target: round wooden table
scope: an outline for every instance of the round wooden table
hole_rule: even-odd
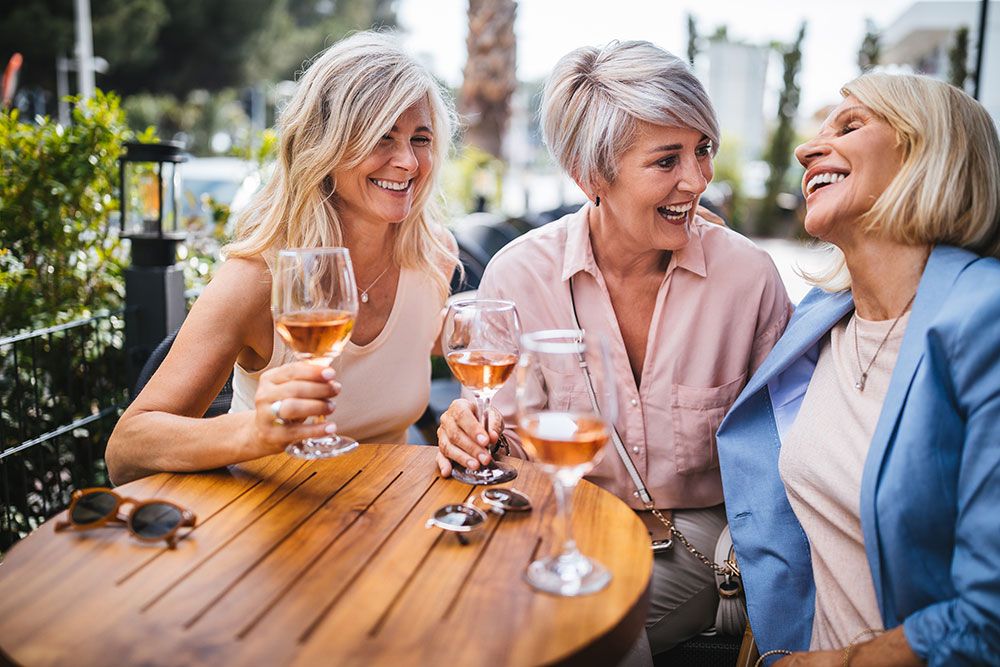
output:
[[[528,462],[507,458],[520,472],[511,484],[534,500],[532,512],[495,515],[463,545],[452,535],[424,525],[437,507],[465,501],[482,490],[438,477],[433,447],[365,444],[346,456],[312,463],[278,455],[223,470],[190,474],[160,474],[119,487],[118,492],[133,499],[167,499],[197,513],[197,525],[172,549],[141,544],[120,527],[56,533],[52,519],[10,550],[0,568],[0,648],[8,659],[23,665],[176,664],[525,665],[558,663],[613,664],[637,638],[646,614],[652,558],[643,524],[623,502],[586,481],[576,490],[573,531],[582,551],[604,563],[614,575],[608,588],[589,596],[562,598],[534,591],[521,576],[528,562],[549,551],[556,503],[547,477]]]

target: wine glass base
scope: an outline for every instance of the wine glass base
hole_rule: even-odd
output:
[[[298,458],[313,460],[337,457],[352,451],[358,447],[358,442],[345,436],[334,436],[322,438],[313,438],[288,445],[285,450],[288,455]]]
[[[515,479],[518,475],[515,469],[507,465],[498,463],[494,461],[487,466],[474,470],[470,470],[454,463],[451,476],[458,481],[474,485],[489,485],[501,483]]]
[[[532,562],[525,571],[525,578],[530,585],[538,590],[560,596],[578,596],[594,593],[603,589],[611,580],[611,573],[598,561],[577,553],[571,556],[563,555],[545,558]]]

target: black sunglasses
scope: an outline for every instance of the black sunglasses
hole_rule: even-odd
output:
[[[100,527],[112,522],[125,524],[131,534],[140,541],[153,542],[165,540],[169,548],[175,548],[179,528],[195,526],[196,517],[193,513],[173,503],[160,500],[139,501],[122,497],[110,489],[101,487],[74,491],[67,513],[67,520],[57,522],[54,529],[58,532],[69,529],[78,530],[87,530]],[[121,509],[123,505],[132,505],[131,511],[123,513]]]

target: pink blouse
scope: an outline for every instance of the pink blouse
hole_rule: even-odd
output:
[[[723,502],[715,433],[724,415],[782,333],[793,310],[774,263],[766,253],[735,231],[695,218],[688,246],[674,251],[657,294],[640,386],[636,385],[606,284],[591,249],[587,207],[516,239],[499,252],[489,264],[478,291],[478,297],[512,299],[516,304],[524,332],[558,328],[574,328],[569,283],[571,276],[580,325],[585,330],[604,333],[609,342],[614,371],[619,379],[619,432],[658,509],[709,507]],[[625,467],[609,442],[606,453],[587,479],[618,496],[636,510],[643,507]],[[505,417],[505,432],[518,456],[527,458],[516,436],[515,382],[510,381],[496,395],[493,404]],[[590,410],[588,394],[582,377],[578,385],[564,387],[565,409]]]

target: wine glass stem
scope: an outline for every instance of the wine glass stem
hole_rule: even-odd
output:
[[[572,533],[571,518],[573,498],[576,483],[568,484],[557,476],[553,476],[553,484],[557,505],[558,518],[556,525],[558,531],[556,544],[562,545],[557,557],[562,558],[577,553],[577,547]]]
[[[481,425],[489,436],[489,412],[491,404],[491,397],[487,395],[476,395],[477,409]]]

